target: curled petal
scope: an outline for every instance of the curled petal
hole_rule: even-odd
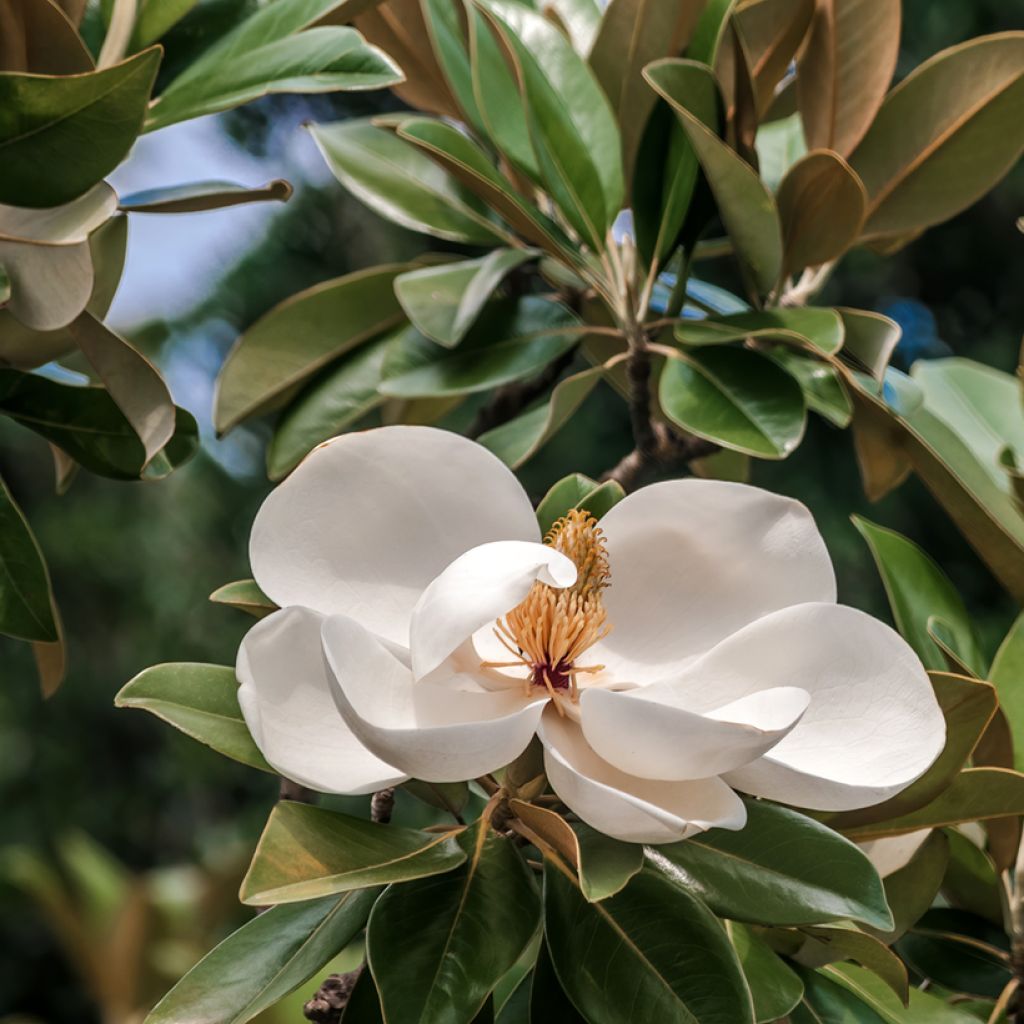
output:
[[[660,782],[636,777],[621,771],[597,755],[575,722],[561,718],[553,708],[547,708],[538,732],[545,749],[545,768],[549,781],[561,800],[585,822],[604,834],[628,842],[662,844],[676,841],[713,827],[741,829],[746,821],[746,810],[738,796],[718,777],[684,782]]]
[[[497,540],[539,541],[539,530],[529,499],[511,471],[486,449],[454,433],[426,427],[394,426],[341,436],[318,446],[266,500],[255,518],[250,543],[250,557],[255,578],[265,593],[280,606],[298,604],[329,614],[346,614],[383,638],[408,647],[410,615],[425,588],[455,559],[477,545]]]
[[[603,596],[613,631],[591,652],[595,661],[606,665],[611,676],[619,681],[643,684],[660,680],[747,624],[783,607],[811,601],[834,602],[836,593],[834,573],[825,545],[807,508],[795,501],[749,486],[727,482],[691,479],[658,483],[638,490],[613,507],[601,520],[608,547],[613,583]]]
[[[353,731],[368,748],[409,775],[430,782],[450,782],[471,779],[509,764],[527,747],[535,731],[547,698],[527,697],[519,687],[501,692],[484,691],[470,675],[449,679],[442,685],[426,680],[415,682],[411,671],[375,637],[354,620],[337,615],[324,621],[321,634],[324,654],[337,706]]]
[[[927,839],[932,830],[927,828],[898,836],[886,837],[858,844],[871,861],[880,877],[884,878],[907,866]]]
[[[811,701],[807,691],[794,687],[779,687],[751,694],[702,714],[686,708],[686,692],[677,686],[661,683],[625,692],[586,689],[581,696],[581,726],[588,742],[601,757],[623,771],[647,779],[674,780],[698,779],[721,774],[747,764],[770,750],[796,726]]]
[[[457,558],[427,587],[413,611],[410,632],[410,646],[414,676],[421,679],[436,668],[479,628],[511,610],[523,600],[537,581],[559,588],[570,586],[576,581],[577,567],[563,554],[542,544],[519,541],[498,541],[476,547]]]
[[[261,621],[246,634],[239,649],[236,671],[240,684],[238,695],[242,713],[256,744],[268,762],[282,775],[315,790],[333,793],[361,794],[406,781],[407,776],[369,752],[355,736],[336,709],[320,651],[321,615],[307,609],[294,607],[275,612]]]

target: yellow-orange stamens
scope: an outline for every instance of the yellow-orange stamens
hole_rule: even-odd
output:
[[[574,585],[562,590],[537,581],[526,598],[495,625],[495,636],[517,660],[513,662],[484,662],[485,667],[509,667],[520,664],[530,670],[525,682],[527,691],[534,686],[545,687],[554,698],[567,693],[574,699],[578,694],[576,674],[599,672],[604,666],[577,666],[577,659],[588,649],[611,631],[600,594],[611,583],[605,540],[595,518],[584,510],[573,510],[556,522],[543,541],[569,558],[577,565],[578,575]]]

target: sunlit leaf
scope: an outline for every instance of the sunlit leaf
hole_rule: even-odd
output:
[[[149,189],[120,197],[119,206],[123,211],[138,213],[184,213],[218,209],[255,202],[288,200],[292,193],[292,186],[284,179],[276,179],[263,186],[252,188],[223,181],[205,181],[161,188]]]
[[[214,603],[226,605],[244,611],[257,618],[262,618],[279,608],[262,591],[253,579],[231,582],[220,587],[210,595],[209,600]]]

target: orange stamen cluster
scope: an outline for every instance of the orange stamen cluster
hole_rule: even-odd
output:
[[[526,599],[496,623],[495,635],[517,660],[512,662],[484,663],[487,667],[509,667],[521,665],[530,670],[525,683],[527,692],[534,686],[545,686],[554,698],[567,694],[574,700],[578,696],[577,674],[602,671],[603,665],[580,667],[576,661],[588,649],[610,632],[601,593],[611,583],[605,539],[594,517],[584,510],[573,510],[557,521],[543,541],[572,560],[578,568],[577,580],[570,588],[558,589],[541,582],[535,582]]]

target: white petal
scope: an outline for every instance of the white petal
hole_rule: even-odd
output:
[[[835,579],[827,550],[808,510],[798,502],[749,486],[729,482],[689,479],[655,484],[628,496],[605,515],[600,523],[607,539],[612,582],[603,597],[613,632],[589,653],[594,662],[605,664],[611,677],[624,682],[644,683],[657,681],[742,627],[772,611],[806,601],[835,601]]]
[[[537,580],[558,588],[570,586],[576,581],[577,569],[571,559],[544,544],[521,541],[498,541],[476,547],[457,558],[427,587],[412,613],[410,645],[414,675],[419,680],[436,668],[478,629],[511,610],[524,599]]]
[[[928,828],[898,836],[887,837],[858,844],[871,861],[880,876],[884,878],[905,867],[913,858],[931,833],[932,829]]]
[[[737,632],[684,670],[675,685],[687,691],[694,710],[706,709],[777,686],[800,686],[811,694],[811,703],[798,725],[765,756],[725,776],[727,783],[743,791],[794,805],[825,810],[844,810],[873,805],[898,793],[927,770],[944,747],[945,723],[924,668],[909,646],[888,626],[855,609],[831,604],[805,604],[777,611]]]
[[[334,705],[320,648],[321,615],[307,609],[292,606],[265,617],[246,634],[239,649],[236,670],[240,684],[238,696],[241,709],[254,741],[269,763],[284,776],[318,791],[353,794],[367,793],[406,781],[407,776],[370,753],[350,730]]]
[[[601,759],[589,745],[575,722],[561,718],[552,706],[545,710],[539,731],[545,750],[545,768],[549,781],[560,799],[585,822],[604,834],[624,841],[661,844],[677,841],[712,827],[740,830],[746,822],[746,810],[741,800],[721,779],[713,778],[683,782],[658,782],[635,777],[621,771]]]
[[[688,710],[685,689],[664,682],[626,692],[592,689],[583,690],[580,703],[581,725],[587,740],[601,757],[623,771],[646,779],[679,780],[706,778],[739,768],[766,753],[794,728],[808,707],[811,695],[797,687],[779,687],[752,694],[705,713]]]
[[[254,575],[261,588],[279,605],[300,604],[327,614],[347,614],[378,635],[408,647],[410,613],[424,590],[455,558],[474,547],[495,540],[539,541],[539,530],[529,499],[511,471],[485,448],[453,433],[426,427],[393,426],[340,436],[317,447],[265,501],[254,522],[250,543],[250,556]]]
[[[372,750],[411,776],[430,782],[452,782],[474,778],[510,763],[527,747],[535,731],[547,698],[527,698],[519,687],[503,692],[487,692],[469,675],[440,686],[425,680],[414,682],[411,671],[359,623],[339,615],[325,620],[322,629],[323,650],[336,703],[352,730]]]

